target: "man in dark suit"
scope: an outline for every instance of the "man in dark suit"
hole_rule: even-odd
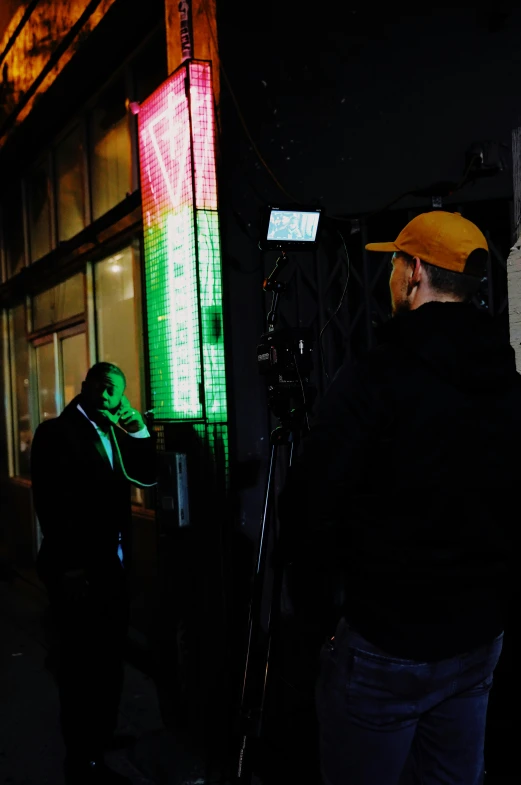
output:
[[[124,395],[126,381],[122,371],[112,363],[99,362],[89,369],[79,395],[68,405],[59,417],[41,423],[36,430],[32,446],[31,465],[33,499],[43,538],[37,561],[38,572],[47,589],[59,639],[59,659],[57,676],[60,698],[62,731],[66,748],[65,777],[68,784],[129,782],[104,765],[103,752],[110,745],[116,726],[123,679],[123,649],[128,623],[128,607],[124,564],[127,556],[131,519],[130,485],[149,486],[155,484],[154,443],[139,412],[132,408]]]

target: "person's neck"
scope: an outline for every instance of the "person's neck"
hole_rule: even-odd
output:
[[[80,395],[78,403],[81,407],[89,419],[105,432],[108,430],[108,423],[107,419],[100,415],[98,411],[87,401]]]
[[[464,302],[462,299],[450,294],[440,293],[436,293],[431,290],[422,291],[418,290],[410,306],[410,310],[415,310],[427,303],[432,302],[449,302],[460,303]]]

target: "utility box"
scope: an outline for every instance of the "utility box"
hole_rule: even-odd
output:
[[[190,516],[188,486],[187,453],[166,451],[157,453],[158,466],[157,501],[156,512],[160,533],[164,533],[190,525]]]

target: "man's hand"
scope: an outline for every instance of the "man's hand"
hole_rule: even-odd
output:
[[[127,398],[123,395],[118,415],[119,419],[118,424],[122,427],[129,433],[135,433],[141,430],[145,427],[145,423],[141,414],[136,410],[131,407]]]

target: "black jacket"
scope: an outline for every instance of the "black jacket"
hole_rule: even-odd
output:
[[[50,580],[69,569],[83,568],[92,573],[101,573],[118,565],[117,553],[119,533],[123,535],[124,548],[130,528],[131,514],[130,483],[125,474],[143,484],[155,483],[155,459],[153,438],[136,439],[115,427],[114,432],[124,466],[124,473],[115,448],[113,469],[98,433],[90,422],[77,408],[78,397],[67,406],[59,417],[41,423],[36,430],[31,448],[31,474],[34,506],[44,538],[36,561],[41,580]]]
[[[279,500],[279,514],[292,560],[317,560],[321,552],[332,567],[340,564],[345,572],[345,618],[367,639],[396,657],[431,660],[452,656],[492,640],[504,629],[508,600],[517,589],[509,563],[516,548],[515,498],[521,479],[521,379],[515,369],[514,352],[492,318],[467,304],[433,302],[393,319],[383,328],[380,345],[356,364],[346,364],[337,375],[323,401],[302,452],[292,469]]]

